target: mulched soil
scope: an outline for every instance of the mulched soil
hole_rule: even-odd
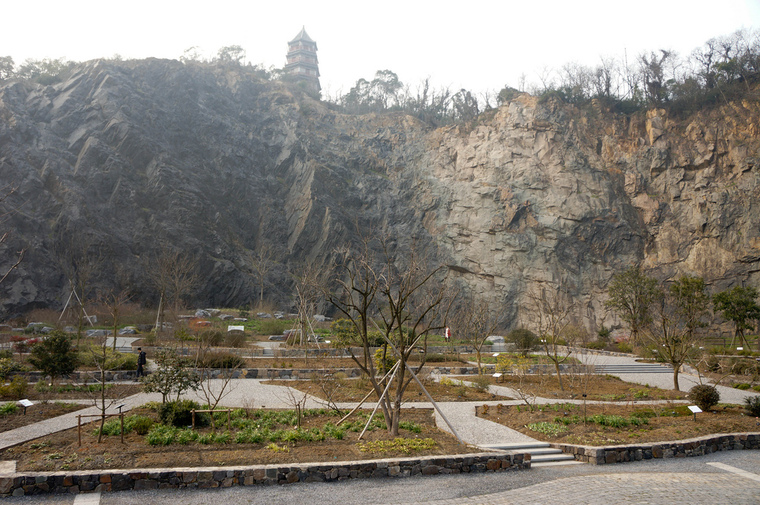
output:
[[[330,399],[334,402],[360,402],[366,394],[372,390],[372,385],[368,380],[356,379],[345,379],[333,381],[320,379],[316,380],[293,381],[279,380],[268,381],[264,383],[291,387],[325,400]],[[460,379],[448,379],[448,385],[429,381],[424,382],[425,387],[430,395],[437,401],[447,402],[466,401],[481,401],[504,400],[509,398],[483,391],[471,386],[462,385]],[[403,397],[404,402],[428,402],[429,400],[419,387],[417,383],[413,381],[408,387]],[[374,392],[367,401],[377,401],[378,397]],[[462,377],[463,381],[471,381],[475,377]],[[393,385],[389,391],[393,392]]]
[[[562,404],[538,406],[532,412],[527,405],[515,406],[478,407],[478,416],[508,426],[529,436],[546,442],[598,446],[645,443],[681,440],[720,433],[760,432],[760,421],[743,413],[744,409],[740,407],[719,405],[710,411],[698,414],[695,422],[693,414],[683,404],[645,405],[631,403],[626,405],[587,405],[585,412],[582,404]],[[599,414],[609,416],[614,415],[629,419],[637,412],[636,419],[646,418],[646,424],[619,427],[603,426],[594,422],[583,423],[583,418]],[[548,423],[562,427],[563,433],[548,434],[532,430],[527,426],[534,423]],[[577,417],[579,422],[564,423]]]
[[[187,445],[151,446],[146,443],[145,437],[132,433],[126,436],[124,445],[118,436],[105,437],[99,445],[94,434],[95,424],[91,424],[82,429],[82,447],[78,445],[76,428],[41,438],[3,451],[0,455],[1,460],[16,460],[18,471],[38,471],[137,468],[217,466],[264,464],[276,464],[370,459],[409,456],[399,452],[389,452],[378,454],[360,451],[357,443],[359,433],[347,431],[343,440],[329,438],[320,442],[278,442],[275,449],[269,443],[257,444],[238,444],[232,443],[224,445],[191,443]],[[433,449],[411,453],[413,457],[428,455],[442,455],[479,452],[471,448],[460,444],[450,435],[436,428],[432,410],[424,409],[404,410],[402,421],[413,421],[421,425],[422,433],[414,433],[401,429],[401,436],[407,438],[432,438],[437,443]],[[325,415],[305,418],[303,427],[322,426],[327,422],[337,423],[337,417]],[[363,441],[393,440],[385,429],[375,429],[366,433]],[[142,409],[134,412],[146,414],[148,410]],[[210,427],[198,431],[205,433],[210,432]]]
[[[490,376],[491,384],[502,385],[534,395],[552,399],[582,399],[585,393],[587,400],[606,401],[666,400],[682,399],[687,397],[686,392],[681,392],[625,382],[618,378],[610,375],[562,374],[563,389],[559,389],[559,381],[555,375],[529,375],[521,377],[514,375],[505,375],[498,379]]]
[[[34,401],[43,402],[51,402],[71,400],[93,400],[100,398],[100,392],[74,391],[65,391],[59,392],[47,391],[39,392],[33,384],[28,387],[24,398]],[[135,394],[142,391],[142,385],[138,383],[132,384],[110,384],[106,389],[106,397],[121,398]],[[15,399],[11,398],[0,397],[0,400],[7,401],[11,401]]]
[[[21,406],[16,413],[0,415],[0,432],[4,432],[65,414],[71,412],[83,409],[88,407],[88,405],[84,405],[60,402],[46,402],[42,403],[36,403],[32,406],[27,408],[25,416]]]

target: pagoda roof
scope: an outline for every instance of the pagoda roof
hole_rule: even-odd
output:
[[[288,43],[291,44],[299,41],[303,41],[311,43],[315,43],[315,41],[309,37],[305,30],[305,26],[302,29],[296,37]]]

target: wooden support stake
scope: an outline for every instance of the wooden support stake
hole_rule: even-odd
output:
[[[78,420],[78,446],[81,447],[81,415],[79,415],[77,416]]]
[[[124,414],[120,412],[121,430],[121,443],[124,444]]]

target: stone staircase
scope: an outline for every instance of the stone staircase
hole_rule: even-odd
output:
[[[514,452],[527,453],[531,454],[531,468],[539,467],[563,465],[582,464],[581,462],[575,460],[572,455],[563,453],[561,450],[554,448],[548,443],[536,441],[531,443],[518,443],[504,444],[480,445],[482,449]]]
[[[632,364],[610,364],[594,365],[594,372],[598,374],[611,374],[615,375],[620,374],[662,373],[672,374],[674,369],[670,366],[656,363],[634,363]]]

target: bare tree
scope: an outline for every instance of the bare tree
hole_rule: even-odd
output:
[[[704,281],[700,278],[685,276],[675,281],[667,291],[661,291],[653,306],[652,320],[645,333],[646,341],[652,346],[652,350],[664,361],[670,364],[674,370],[673,378],[675,390],[680,391],[678,377],[681,366],[696,353],[695,344],[698,338],[697,329],[704,326],[703,319],[706,315],[709,298],[706,294]]]
[[[112,350],[116,352],[116,341],[118,333],[118,328],[123,306],[129,302],[131,295],[126,289],[118,290],[114,289],[100,294],[100,299],[107,309],[111,317],[112,329]]]
[[[259,289],[259,305],[263,304],[264,290],[266,285],[267,277],[276,264],[274,259],[275,257],[274,250],[269,243],[264,242],[254,251],[249,251],[247,260],[256,279]]]
[[[76,346],[79,347],[85,324],[93,325],[93,321],[86,313],[86,306],[89,300],[94,297],[93,288],[94,279],[97,272],[101,267],[103,262],[103,254],[101,249],[74,232],[62,230],[56,244],[58,258],[71,290],[68,301],[75,313],[77,328]]]
[[[183,299],[198,282],[197,263],[193,258],[181,252],[171,250],[163,245],[159,250],[156,257],[144,266],[159,296],[159,305],[156,328],[157,333],[163,329],[165,318],[165,308],[168,304],[176,316],[182,307]]]
[[[498,326],[498,322],[495,313],[489,303],[484,299],[476,299],[474,295],[469,294],[462,297],[462,302],[454,312],[451,325],[454,330],[454,334],[459,336],[463,340],[471,343],[475,347],[478,371],[478,375],[482,375],[481,352],[488,336],[491,335]]]
[[[550,285],[533,288],[527,295],[531,303],[531,321],[546,356],[554,365],[559,384],[560,390],[564,390],[561,372],[561,365],[569,358],[571,342],[566,339],[572,336],[565,331],[571,323],[574,305],[569,296],[561,285],[554,286]]]
[[[102,437],[106,416],[107,409],[113,406],[127,396],[132,393],[129,388],[113,389],[107,396],[106,391],[106,385],[107,373],[115,368],[115,365],[118,359],[115,353],[109,353],[106,337],[98,337],[96,341],[89,347],[87,352],[89,353],[96,370],[94,376],[100,388],[94,392],[93,402],[100,412],[100,428],[98,431],[98,443],[102,442]]]
[[[369,240],[365,240],[358,251],[345,250],[339,255],[340,289],[330,297],[332,302],[354,325],[362,352],[362,356],[356,356],[350,347],[351,356],[370,381],[379,399],[389,433],[398,435],[403,394],[412,380],[425,364],[427,334],[445,327],[445,317],[450,305],[445,298],[442,277],[445,273],[442,267],[429,268],[427,258],[420,257],[413,248],[403,253],[407,261],[403,267],[399,267],[386,242],[382,240],[378,243],[381,261],[375,263]],[[383,364],[388,358],[395,361],[395,372],[382,378],[378,376],[372,353],[371,326],[382,334],[384,344],[380,349],[379,361]],[[420,352],[421,358],[416,370],[412,370],[407,364],[411,355]]]
[[[297,308],[298,316],[298,331],[292,334],[288,340],[288,344],[295,344],[297,338],[299,345],[306,345],[313,332],[311,326],[311,322],[314,316],[316,309],[316,305],[322,292],[318,278],[318,271],[314,265],[308,263],[303,265],[296,271],[291,274],[295,284],[295,304]]]
[[[211,348],[210,344],[201,342],[199,344],[196,356],[196,367],[198,379],[198,388],[205,399],[207,405],[210,410],[214,410],[224,398],[230,394],[234,389],[234,385],[232,381],[240,367],[240,363],[233,363],[226,361],[220,363],[216,363],[219,367],[212,368],[213,363],[208,359]]]

